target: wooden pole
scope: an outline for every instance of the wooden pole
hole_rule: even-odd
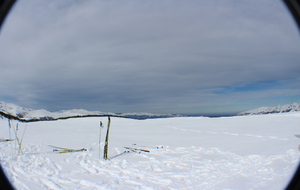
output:
[[[108,116],[108,123],[106,136],[104,148],[104,154],[103,158],[106,160],[108,160],[108,141],[109,135],[110,125],[111,119],[110,121],[110,116]]]

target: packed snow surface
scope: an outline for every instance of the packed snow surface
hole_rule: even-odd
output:
[[[284,189],[294,172],[299,160],[299,152],[298,147],[300,140],[297,136],[300,132],[299,124],[300,118],[300,112],[265,115],[226,117],[221,118],[189,117],[171,118],[144,120],[137,120],[111,117],[111,127],[109,139],[109,160],[103,160],[103,148],[107,122],[107,118],[76,118],[65,120],[24,123],[12,122],[12,127],[9,131],[7,119],[0,119],[1,130],[0,137],[4,141],[0,143],[0,161],[11,181],[17,189],[35,190],[46,189],[151,189],[155,190],[176,189],[194,190],[199,189],[205,190],[238,189],[247,190]],[[53,152],[54,148],[48,145],[78,149],[87,148],[86,152],[61,153]],[[5,141],[5,139],[16,139],[16,135],[21,140],[23,136],[22,151],[18,154],[18,141]],[[138,148],[151,151],[149,153],[141,151],[129,151],[123,146]],[[99,127],[100,119],[103,124],[103,128]],[[99,139],[101,144],[99,152]]]

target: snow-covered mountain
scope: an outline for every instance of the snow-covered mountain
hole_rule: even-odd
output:
[[[119,115],[123,116],[128,117],[136,119],[141,119],[158,118],[162,118],[177,117],[181,117],[184,115],[170,114],[156,114],[144,112],[140,112],[142,113],[123,113]]]
[[[7,117],[10,117],[15,119],[19,119],[24,121],[35,120],[51,120],[64,119],[74,117],[83,117],[104,116],[127,117],[137,119],[160,118],[174,117],[178,117],[180,115],[167,114],[163,114],[141,113],[124,113],[118,114],[109,112],[93,111],[89,111],[82,109],[63,110],[56,112],[52,112],[42,109],[35,110],[33,109],[20,107],[20,106],[10,103],[0,102],[0,115]]]
[[[243,112],[237,115],[254,115],[263,114],[278,113],[291,112],[300,111],[300,104],[298,103],[291,103],[293,104],[289,104],[281,106],[281,105],[274,107],[263,107],[247,111]]]
[[[26,115],[26,113],[29,113],[35,110],[28,108],[24,108],[11,103],[0,102],[0,111],[1,111],[7,114],[22,118],[24,118],[24,115]]]
[[[17,105],[10,103],[0,102],[0,114],[4,116],[10,116],[25,120],[33,120],[31,119],[38,120],[53,120],[63,118],[73,117],[88,116],[93,116],[112,115],[116,115],[113,113],[106,113],[98,111],[89,111],[82,109],[63,110],[56,112],[51,112],[43,109],[33,110],[35,109],[21,107]]]

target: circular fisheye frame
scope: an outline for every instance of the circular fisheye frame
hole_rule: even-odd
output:
[[[293,16],[300,30],[300,4],[298,0],[283,0]],[[2,28],[6,18],[9,12],[13,6],[15,2],[15,0],[4,0],[0,2],[0,29]],[[0,162],[0,189],[4,189],[9,190],[14,189],[6,174],[3,169],[1,161]],[[299,190],[300,188],[300,166],[298,166],[298,168],[295,173],[293,177],[289,183],[286,188],[288,190]],[[150,151],[149,150],[142,148],[133,148],[137,144],[133,144],[133,147],[129,147],[125,147],[127,150],[122,153],[121,154],[129,152],[148,153]],[[78,149],[70,149],[66,150],[65,148],[58,147],[54,147],[54,151],[59,152],[59,151],[63,152],[67,151],[69,152],[82,151],[86,151],[88,150],[84,148]],[[158,147],[154,147],[158,149],[162,148],[163,147],[159,146]],[[102,121],[101,120],[100,127],[104,127],[102,125]],[[100,137],[101,135],[101,128],[100,129]],[[1,36],[1,30],[0,32],[0,38]],[[123,164],[126,165],[125,161]]]

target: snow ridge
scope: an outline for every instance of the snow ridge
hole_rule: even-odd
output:
[[[0,115],[14,119],[18,119],[24,121],[28,121],[47,120],[51,120],[64,119],[74,117],[96,116],[104,116],[108,115],[113,116],[117,116],[116,114],[107,112],[106,113],[98,111],[89,111],[82,109],[63,110],[56,112],[52,112],[42,109],[35,110],[30,108],[24,108],[14,104],[10,103],[0,102]]]
[[[30,112],[35,111],[32,109],[28,108],[24,108],[11,103],[6,103],[1,101],[0,104],[0,111],[4,112],[8,114],[13,115],[18,117],[23,118],[23,116]]]
[[[265,114],[278,113],[293,112],[300,111],[300,103],[291,103],[293,104],[289,104],[281,106],[281,105],[274,107],[263,107],[247,111],[239,113],[238,115],[254,115]]]
[[[126,117],[136,119],[162,118],[177,117],[181,116],[182,115],[166,114],[162,114],[142,113],[124,113],[118,114],[109,112],[93,111],[89,111],[82,109],[63,110],[56,112],[52,112],[42,109],[35,110],[33,109],[20,107],[20,106],[10,103],[6,103],[1,101],[0,104],[0,115],[14,119],[25,121],[51,120],[64,119],[76,117],[88,117],[107,116],[122,117]]]

